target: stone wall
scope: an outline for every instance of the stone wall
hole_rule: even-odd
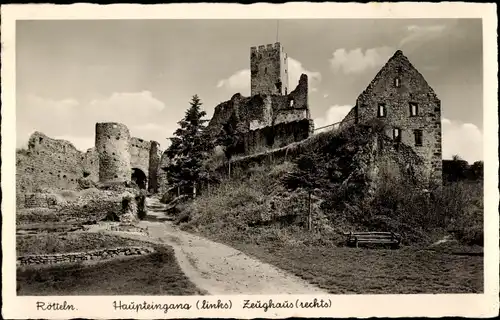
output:
[[[58,198],[55,194],[41,193],[19,193],[16,198],[16,202],[17,208],[49,208],[57,206],[60,202]]]
[[[281,147],[287,144],[300,141],[310,136],[313,131],[313,123],[310,117],[308,102],[308,77],[303,73],[295,90],[286,95],[268,95],[260,94],[249,97],[244,97],[236,93],[231,99],[218,105],[215,109],[214,115],[207,126],[214,139],[220,134],[224,124],[229,123],[240,135],[240,144],[235,153],[247,155],[267,149],[273,149]]]
[[[166,169],[169,163],[169,159],[166,153],[167,152],[163,152],[160,159],[160,162],[158,170],[158,189],[160,194],[162,194],[167,191],[168,187],[168,179]]]
[[[33,133],[29,140],[28,149],[16,150],[16,192],[18,196],[17,203],[19,207],[24,207],[25,194],[50,192],[52,190],[75,190],[95,186],[101,173],[103,183],[131,181],[131,168],[139,168],[152,183],[150,191],[155,193],[158,188],[158,169],[161,151],[158,143],[154,141],[147,141],[137,138],[130,138],[126,125],[115,123],[97,123],[96,128],[96,147],[89,149],[85,152],[78,151],[69,141],[53,139],[40,132]],[[99,165],[100,160],[104,165]]]
[[[133,256],[149,254],[154,252],[154,249],[149,247],[121,247],[117,248],[104,249],[82,252],[62,253],[39,255],[29,255],[17,257],[17,265],[23,265],[21,266],[32,265],[54,264],[67,263],[73,263],[89,261],[103,260],[125,256]]]
[[[424,160],[422,165],[425,172],[424,177],[432,184],[442,184],[441,117],[441,107],[439,99],[423,77],[413,66],[401,51],[397,51],[394,55],[380,71],[362,94],[358,97],[355,108],[348,114],[348,118],[356,117],[358,123],[366,123],[376,119],[386,126],[386,133],[389,137],[393,137],[394,129],[399,129],[401,142],[410,147]],[[416,131],[422,131],[422,146],[416,145]],[[417,105],[417,115],[411,115],[411,104]],[[384,110],[382,117],[379,113],[381,106]]]
[[[16,193],[28,193],[59,189],[78,189],[78,180],[84,176],[84,171],[89,171],[95,180],[97,177],[97,162],[96,155],[91,151],[84,153],[79,151],[68,141],[52,139],[40,132],[35,132],[30,137],[27,150],[17,150],[16,155]]]
[[[132,137],[130,140],[130,159],[131,167],[139,169],[147,176],[149,171],[149,160],[151,145],[151,141],[146,141],[140,138]]]
[[[159,143],[155,141],[150,141],[149,160],[149,164],[148,169],[149,167],[148,178],[148,191],[152,193],[157,193],[159,189],[159,180],[158,176],[160,163],[162,152],[161,152]]]
[[[288,70],[287,55],[279,42],[273,44],[263,45],[251,48],[250,57],[251,83],[251,95],[264,94],[280,95],[287,94],[288,90]]]
[[[118,123],[96,123],[96,147],[99,157],[99,182],[104,183],[116,183],[127,182],[131,180],[131,173],[130,134],[128,129],[125,125]]]

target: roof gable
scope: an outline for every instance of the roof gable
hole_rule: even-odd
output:
[[[418,84],[418,92],[424,92],[433,96],[437,99],[437,96],[432,88],[427,82],[423,76],[413,65],[401,50],[397,50],[394,54],[379,71],[374,78],[362,93],[361,95],[368,95],[372,94],[374,90],[379,90],[384,88],[389,85],[393,85],[394,78],[398,73],[402,73],[406,77],[410,77],[413,83]]]

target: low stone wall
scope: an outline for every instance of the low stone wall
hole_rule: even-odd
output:
[[[56,195],[47,193],[16,193],[16,204],[17,208],[49,208],[57,206],[59,202]]]
[[[41,265],[48,264],[71,263],[95,260],[101,260],[113,258],[121,256],[126,256],[143,255],[153,253],[154,249],[150,247],[120,247],[118,248],[112,248],[88,251],[84,252],[60,253],[53,254],[21,256],[17,258],[17,265]]]
[[[142,233],[147,234],[147,229],[145,228],[140,227],[132,225],[111,224],[100,224],[104,227],[106,231],[114,231],[129,232]]]

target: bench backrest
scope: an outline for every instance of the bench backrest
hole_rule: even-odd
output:
[[[345,234],[347,235],[351,238],[378,238],[382,239],[393,238],[399,239],[400,235],[396,233],[390,232],[352,232]]]

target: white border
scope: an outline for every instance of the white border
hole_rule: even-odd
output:
[[[497,149],[498,145],[497,96],[498,85],[496,75],[498,70],[496,36],[497,21],[496,4],[447,3],[372,3],[368,4],[312,3],[262,4],[247,5],[231,4],[186,4],[152,5],[119,4],[103,6],[89,4],[61,5],[7,5],[1,7],[2,21],[1,29],[2,41],[2,171],[2,214],[3,222],[2,237],[3,259],[2,271],[3,291],[3,317],[11,319],[40,318],[109,318],[220,317],[251,318],[255,317],[278,318],[295,316],[314,317],[364,317],[445,316],[490,317],[498,314],[499,302],[499,273],[498,164]],[[188,302],[195,304],[198,297],[134,297],[130,296],[100,297],[16,297],[15,289],[15,126],[15,20],[26,19],[200,19],[331,18],[483,18],[484,90],[485,225],[485,294],[427,295],[334,295],[323,297],[332,300],[332,307],[328,309],[274,309],[269,311],[241,309],[244,296],[219,296],[203,297],[213,300],[219,298],[232,301],[233,308],[229,310],[198,311],[194,308],[188,311],[151,312],[115,311],[111,303],[116,300],[141,302],[145,300],[161,303]],[[69,312],[65,311],[41,312],[36,311],[36,301],[64,301],[72,302],[78,307],[78,311]],[[248,296],[253,300],[284,300],[293,301],[306,296]]]

